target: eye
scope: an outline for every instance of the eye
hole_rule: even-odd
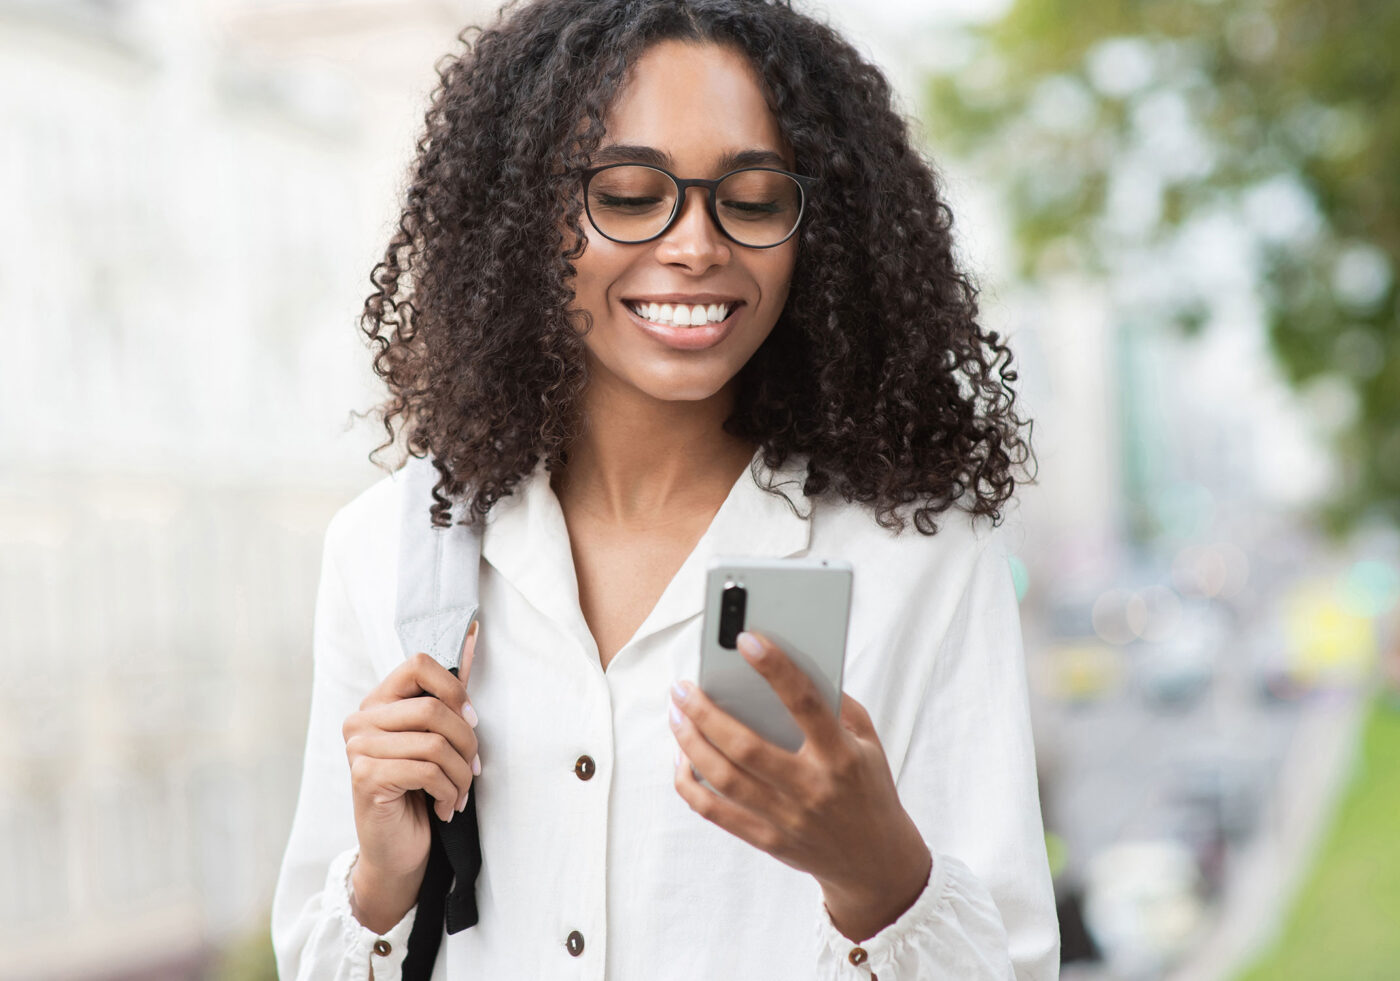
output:
[[[661,210],[670,210],[674,201],[674,187],[670,179],[662,172],[641,165],[625,165],[607,168],[597,173],[589,184],[590,204],[595,210],[621,216],[654,214]]]
[[[637,211],[655,207],[663,203],[663,199],[656,197],[632,197],[611,195],[604,193],[600,193],[595,196],[595,205],[599,207],[621,211]]]
[[[725,178],[718,189],[716,205],[726,219],[748,225],[778,223],[785,223],[800,211],[802,196],[800,185],[789,175],[772,170],[754,168],[734,172]]]
[[[727,210],[734,212],[737,217],[746,218],[767,217],[779,213],[782,209],[782,205],[776,201],[746,201],[724,200],[721,205]]]

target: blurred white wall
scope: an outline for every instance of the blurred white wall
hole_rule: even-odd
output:
[[[310,629],[322,535],[332,509],[381,474],[364,456],[381,438],[373,425],[349,419],[380,397],[355,322],[390,228],[437,61],[478,6],[461,2],[295,3],[0,2],[0,294],[9,300],[0,370],[0,769],[0,976],[22,978],[153,976],[162,964],[193,964],[202,950],[256,928],[269,903],[298,781],[310,675]]]

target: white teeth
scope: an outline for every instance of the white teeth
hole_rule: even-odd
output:
[[[724,321],[738,304],[687,305],[683,304],[628,303],[629,308],[640,317],[655,323],[671,326],[696,326]]]

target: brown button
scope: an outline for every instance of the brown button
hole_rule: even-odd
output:
[[[854,946],[849,953],[849,960],[854,965],[859,965],[863,963],[867,960],[868,956],[867,952],[860,946]]]
[[[373,952],[381,956],[386,956],[391,952],[392,948],[388,942],[382,939],[377,939],[373,945]]]
[[[584,948],[584,937],[579,931],[575,930],[568,935],[566,942],[566,946],[570,954],[576,957],[580,955]]]
[[[596,770],[596,764],[589,755],[581,755],[576,762],[575,771],[578,777],[582,780],[589,780],[594,774]]]

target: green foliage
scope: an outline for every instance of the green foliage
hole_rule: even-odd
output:
[[[1018,0],[1000,21],[967,31],[958,58],[927,84],[928,117],[947,149],[968,157],[1000,184],[1021,245],[1021,274],[1034,280],[1069,271],[1103,275],[1108,283],[1136,278],[1140,288],[1119,300],[1126,320],[1201,329],[1237,299],[1211,270],[1212,248],[1238,243],[1264,304],[1271,343],[1288,380],[1300,388],[1322,381],[1354,402],[1355,410],[1334,437],[1346,484],[1327,515],[1340,527],[1372,514],[1400,524],[1400,335],[1396,271],[1400,264],[1400,100],[1397,96],[1400,5],[1389,0],[1112,0],[1091,4],[1054,0]],[[1155,270],[1173,270],[1172,281],[1143,290],[1140,284]]]
[[[1366,723],[1361,760],[1313,870],[1297,898],[1276,943],[1239,981],[1302,981],[1306,979],[1343,977],[1353,981],[1380,981],[1394,978],[1400,959],[1400,932],[1393,927],[1400,921],[1400,842],[1395,835],[1395,816],[1400,813],[1400,711],[1377,698]]]

